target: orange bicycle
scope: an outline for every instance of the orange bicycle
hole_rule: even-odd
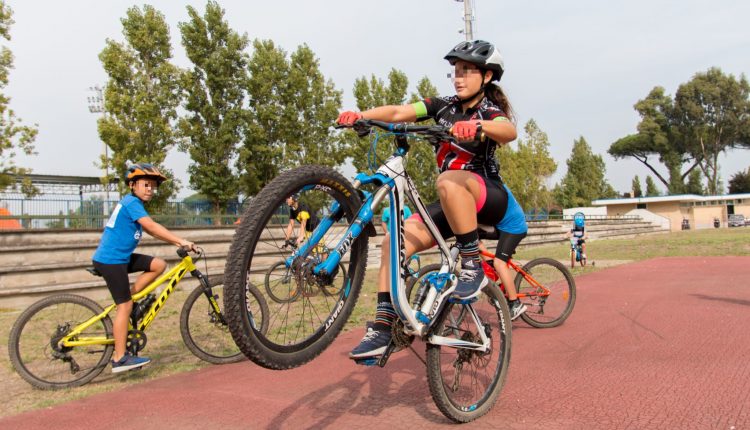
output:
[[[570,315],[575,304],[576,296],[576,288],[575,281],[571,273],[563,264],[556,260],[548,258],[538,258],[530,261],[521,267],[512,260],[507,261],[508,266],[517,272],[514,282],[518,298],[527,306],[527,310],[520,316],[524,321],[533,327],[542,328],[556,327],[563,323]],[[416,278],[412,278],[407,287],[407,296],[412,298],[411,291],[414,285],[419,285],[419,290],[414,297],[418,298],[428,274],[440,271],[440,264],[432,264],[422,268]],[[499,276],[493,267],[483,260],[483,267],[488,278],[499,285],[507,300],[507,291],[500,281]],[[486,251],[480,251],[484,257],[494,259],[495,255]]]

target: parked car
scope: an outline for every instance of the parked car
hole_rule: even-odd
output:
[[[746,220],[743,214],[731,214],[728,218],[728,226],[731,227],[740,227],[745,226],[747,221]]]

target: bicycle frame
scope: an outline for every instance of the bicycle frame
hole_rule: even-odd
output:
[[[552,294],[550,290],[538,282],[529,274],[523,270],[523,268],[516,264],[513,260],[509,260],[506,265],[511,268],[523,276],[524,279],[532,286],[540,290],[532,294],[517,292],[517,298],[524,298],[532,296],[537,296],[546,297]],[[487,251],[480,250],[480,254],[488,258],[495,259],[495,255]],[[507,293],[504,288],[502,289],[507,298]]]
[[[137,329],[144,332],[151,324],[163,307],[164,304],[184,275],[189,272],[193,273],[197,270],[190,255],[186,255],[180,263],[154,281],[145,288],[132,296],[134,302],[144,297],[153,291],[162,284],[169,281],[167,285],[148,311],[143,317]],[[67,335],[58,342],[64,347],[71,347],[89,345],[103,345],[114,344],[114,339],[101,336],[97,337],[78,337],[82,332],[92,325],[100,321],[116,308],[117,304],[112,304],[105,308],[103,312],[78,325]],[[218,305],[214,300],[210,300],[216,311],[220,312]],[[205,282],[202,276],[198,278],[203,282]]]
[[[404,166],[404,157],[409,149],[404,136],[397,136],[398,148],[372,176],[360,172],[355,178],[354,188],[358,189],[363,185],[373,184],[379,187],[374,193],[363,192],[366,199],[342,238],[332,250],[328,258],[312,270],[318,276],[333,273],[343,256],[372,220],[376,208],[388,196],[393,215],[389,227],[390,241],[390,291],[395,311],[404,325],[405,334],[424,337],[436,321],[442,306],[456,287],[457,279],[454,273],[458,260],[458,248],[449,248],[430,217],[414,184],[406,172]],[[412,309],[406,294],[405,279],[409,276],[408,265],[409,259],[405,258],[403,209],[405,196],[410,200],[436,242],[441,255],[442,267],[440,272],[450,282],[442,282],[432,285],[420,309]],[[316,246],[326,232],[343,214],[339,203],[333,202],[329,215],[323,218],[308,240],[301,245],[294,254],[286,259],[287,268],[291,266],[295,258],[305,255]],[[428,337],[427,342],[457,348],[467,348],[486,351],[490,343],[483,330],[479,330],[482,343],[475,343],[434,335]],[[348,283],[336,308],[341,309],[349,292]],[[327,330],[339,312],[334,312],[325,326]],[[471,315],[478,325],[480,320],[472,308]]]

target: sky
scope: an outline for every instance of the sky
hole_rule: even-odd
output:
[[[504,59],[506,71],[501,81],[518,116],[519,130],[531,117],[547,133],[558,168],[549,185],[556,183],[564,175],[574,140],[582,136],[605,159],[608,181],[620,192],[629,191],[634,174],[644,183],[648,169],[636,160],[615,160],[605,152],[615,140],[635,132],[639,117],[632,106],[655,86],[662,86],[671,95],[695,74],[714,66],[738,77],[750,71],[750,1],[683,0],[607,2],[595,0],[539,1],[475,0],[474,37],[496,43]],[[71,1],[6,0],[15,13],[8,44],[16,59],[6,92],[11,98],[11,107],[25,123],[37,123],[40,131],[35,144],[38,155],[18,157],[18,164],[40,174],[102,176],[95,163],[104,148],[96,130],[97,115],[88,111],[89,86],[105,84],[107,77],[98,58],[107,38],[123,42],[121,20],[129,7],[144,4],[117,0],[77,0]],[[445,74],[451,69],[442,56],[465,37],[457,31],[463,28],[463,4],[454,0],[380,0],[376,1],[310,0],[262,1],[219,1],[232,28],[252,39],[271,39],[289,53],[305,43],[317,54],[323,74],[344,92],[343,109],[355,109],[352,87],[356,78],[373,74],[385,80],[391,68],[401,69],[409,76],[411,93],[420,78],[427,76],[444,96],[455,93]],[[178,23],[187,20],[186,4],[204,11],[205,1],[160,0],[149,3],[162,12],[170,26],[176,66],[189,67],[180,42]],[[720,158],[721,175],[725,184],[733,174],[750,166],[750,150],[734,150]],[[192,194],[186,172],[190,157],[174,149],[165,162],[183,182],[180,198]]]

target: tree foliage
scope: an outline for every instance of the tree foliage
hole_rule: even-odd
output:
[[[689,194],[704,195],[704,187],[702,183],[703,178],[700,169],[693,169],[688,176],[688,180],[685,187],[685,193]]]
[[[242,173],[241,188],[248,195],[253,195],[278,174],[280,170],[304,164],[319,164],[334,166],[341,164],[346,156],[345,143],[333,134],[332,129],[341,104],[341,92],[336,90],[331,80],[326,80],[320,71],[318,60],[308,46],[302,45],[288,58],[286,52],[269,40],[255,40],[248,68],[250,76],[247,87],[250,110],[247,136],[239,152],[238,167]]]
[[[565,208],[587,206],[595,199],[616,197],[616,193],[612,187],[605,179],[606,168],[602,157],[593,153],[590,147],[582,136],[574,142],[571,154],[567,161],[567,173],[553,191],[554,197],[558,204]]]
[[[247,125],[247,112],[245,108],[248,56],[244,51],[248,45],[247,36],[239,34],[230,28],[224,17],[224,11],[215,1],[209,1],[202,17],[192,6],[188,6],[189,21],[180,24],[183,45],[193,67],[183,75],[181,82],[185,93],[185,115],[179,122],[180,133],[185,138],[179,148],[188,153],[193,160],[188,169],[191,187],[203,194],[212,205],[215,213],[225,212],[227,203],[237,197],[239,186],[238,175],[232,170],[232,162],[236,160],[238,144],[242,141]]]
[[[497,152],[502,175],[505,182],[511,190],[521,206],[527,211],[534,209],[547,209],[552,203],[552,194],[547,185],[548,180],[557,168],[557,164],[548,152],[550,144],[547,134],[540,129],[535,121],[531,118],[524,127],[525,137],[518,140],[517,149],[513,149],[510,145],[506,145]]]
[[[633,197],[638,198],[638,197],[642,197],[642,190],[640,180],[637,174],[633,179],[631,188],[633,193]]]
[[[104,93],[105,116],[98,121],[99,136],[111,150],[109,160],[103,160],[115,174],[124,174],[128,164],[136,162],[148,162],[157,165],[168,177],[173,178],[172,172],[162,166],[168,152],[177,142],[176,130],[177,110],[181,100],[180,81],[180,70],[170,62],[172,51],[168,26],[163,15],[152,6],[146,5],[141,8],[131,7],[121,20],[125,42],[121,43],[108,39],[99,57],[109,78]],[[177,191],[179,184],[173,179],[162,184],[152,204],[160,206]],[[126,190],[126,184],[121,180],[121,191]]]
[[[651,197],[658,196],[661,194],[655,183],[653,179],[649,174],[646,178],[646,197]]]
[[[725,75],[719,68],[711,68],[707,72],[696,74],[690,82],[680,85],[675,96],[675,120],[679,133],[686,144],[692,158],[698,161],[698,165],[707,180],[707,193],[711,195],[721,194],[718,156],[728,148],[743,147],[750,147],[750,85],[744,75],[738,80],[732,75]]]
[[[394,68],[388,74],[388,85],[382,80],[373,75],[368,79],[364,76],[355,80],[354,91],[358,110],[362,111],[384,105],[402,105],[407,101],[408,79],[405,73]],[[434,148],[425,141],[413,141],[406,159],[406,169],[415,185],[422,199],[426,202],[430,202],[438,200],[436,185],[438,171],[435,159]],[[347,142],[347,153],[357,171],[369,171],[368,156],[370,152],[371,138],[358,138],[355,133],[348,131],[342,134],[342,139]],[[416,91],[410,94],[409,103],[432,97],[438,97],[438,92],[436,88],[427,77],[423,77],[416,86]],[[381,139],[377,142],[377,160],[383,161],[393,153],[394,147],[393,140],[389,138]],[[423,124],[430,124],[433,120],[428,120]],[[376,164],[380,164],[375,160],[369,160]]]
[[[30,173],[30,169],[17,166],[14,159],[19,151],[27,155],[34,154],[34,143],[38,130],[36,126],[28,126],[22,125],[22,121],[9,106],[10,98],[3,92],[9,81],[9,74],[13,66],[13,54],[7,46],[1,46],[0,51],[0,192],[15,184],[14,176]],[[4,0],[0,0],[0,38],[10,41],[10,27],[14,22],[12,18],[13,12]],[[28,182],[22,184],[21,191],[29,197],[39,192]]]
[[[745,171],[740,171],[735,174],[730,178],[729,183],[729,194],[750,193],[750,167]]]
[[[739,147],[750,147],[750,86],[743,75],[738,80],[732,75],[724,75],[719,68],[712,68],[704,73],[698,73],[688,82],[680,85],[673,100],[662,87],[655,87],[644,99],[637,102],[634,107],[641,117],[641,121],[638,125],[638,133],[621,138],[610,146],[609,153],[616,158],[632,157],[643,163],[667,188],[671,194],[685,193],[685,180],[695,168],[699,168],[707,179],[707,191],[712,194],[720,191],[718,156],[728,148]],[[660,172],[655,164],[656,159],[666,167],[666,173]]]

